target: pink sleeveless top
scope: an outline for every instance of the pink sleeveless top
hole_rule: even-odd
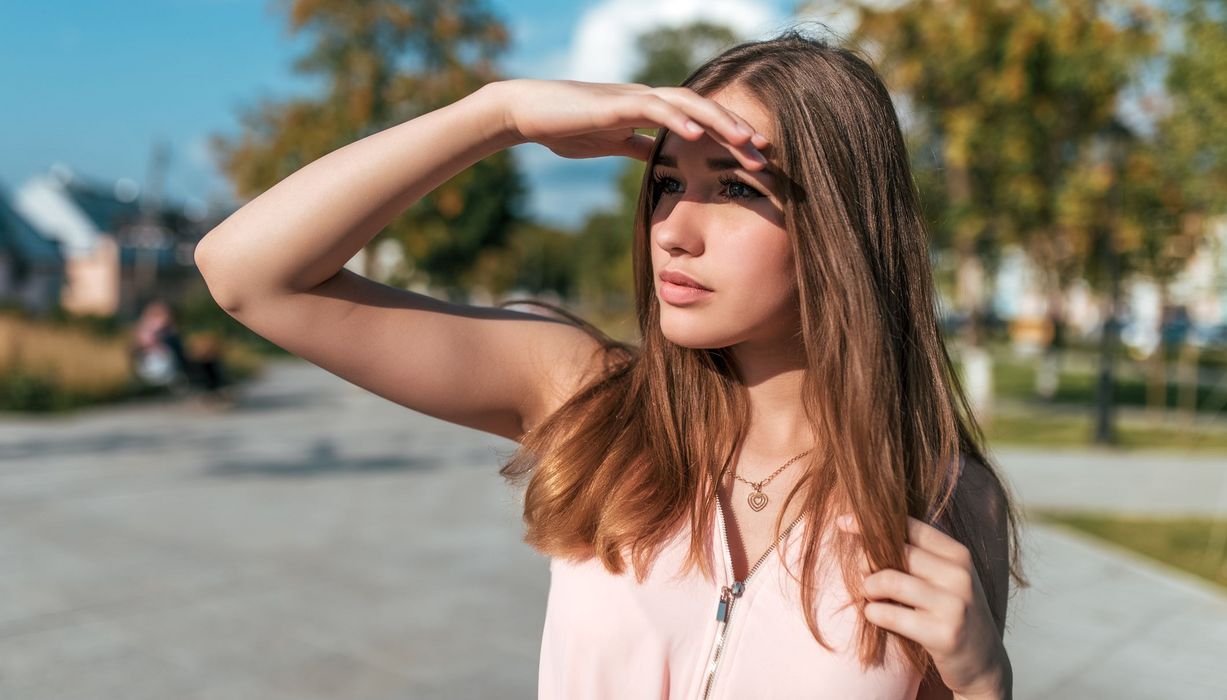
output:
[[[705,579],[697,567],[683,576],[683,564],[689,543],[689,527],[682,527],[665,545],[642,585],[636,583],[632,570],[621,576],[611,575],[596,558],[580,563],[553,558],[539,669],[539,698],[543,700],[620,698],[705,700],[712,699],[781,698],[913,700],[922,679],[889,644],[885,667],[861,670],[855,651],[856,606],[838,610],[849,598],[837,566],[824,565],[829,573],[818,603],[820,631],[836,651],[831,653],[815,641],[805,623],[799,599],[799,584],[784,570],[774,549],[739,585],[734,581],[722,510],[718,505],[706,556],[715,557],[716,582]],[[788,558],[791,571],[799,577],[800,544],[807,520],[801,519],[776,544]]]

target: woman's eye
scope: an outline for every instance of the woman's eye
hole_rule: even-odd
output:
[[[764,196],[759,192],[743,182],[733,177],[725,176],[719,179],[720,184],[730,193],[720,195],[726,199],[751,199]],[[674,194],[678,191],[669,189],[671,185],[680,184],[675,178],[659,174],[653,174],[653,194],[656,198],[665,194]]]
[[[735,178],[728,176],[720,178],[720,183],[726,186],[731,191],[741,191],[747,193],[740,197],[733,196],[736,198],[754,198],[764,196],[747,184]]]
[[[669,193],[667,187],[668,183],[676,183],[677,181],[673,178],[661,175],[654,175],[653,179],[654,181],[654,189],[659,193]]]

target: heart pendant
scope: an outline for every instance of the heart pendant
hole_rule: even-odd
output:
[[[768,502],[768,498],[763,492],[756,491],[748,496],[747,500],[752,509],[757,512],[765,508]]]

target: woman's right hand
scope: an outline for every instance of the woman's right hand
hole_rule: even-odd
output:
[[[501,82],[506,125],[518,141],[540,143],[560,156],[579,159],[614,155],[631,157],[646,161],[654,142],[653,136],[636,133],[635,128],[666,128],[681,138],[694,142],[706,135],[725,146],[749,170],[760,170],[765,162],[754,158],[769,143],[740,116],[686,87],[652,87],[635,83],[599,83],[564,80],[512,79]],[[694,131],[687,128],[689,120],[700,125],[700,130]]]

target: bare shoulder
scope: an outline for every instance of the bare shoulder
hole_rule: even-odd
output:
[[[598,375],[605,363],[605,348],[601,341],[583,329],[570,323],[562,322],[551,326],[554,342],[538,346],[546,350],[535,363],[539,369],[540,383],[524,410],[523,419],[523,428],[526,432],[536,427],[556,411],[581,389]]]

